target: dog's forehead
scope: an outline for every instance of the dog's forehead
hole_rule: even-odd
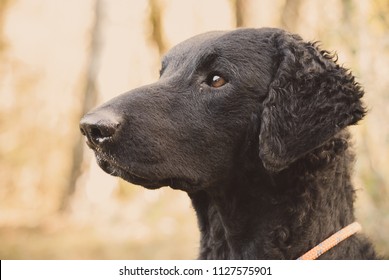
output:
[[[167,52],[163,58],[163,61],[167,61],[166,62],[186,57],[191,57],[197,55],[201,55],[206,52],[218,45],[218,40],[222,36],[228,32],[222,31],[212,31],[206,33],[200,34],[190,38],[178,44],[172,48]]]
[[[231,31],[214,31],[201,34],[188,39],[174,46],[163,58],[163,64],[167,64],[172,61],[183,61],[188,59],[193,60],[197,58],[213,52],[217,52],[223,49],[225,54],[232,52],[236,55],[236,51],[246,48],[253,48],[263,39],[269,37],[269,35],[280,32],[281,30],[273,28],[250,29],[239,29]]]

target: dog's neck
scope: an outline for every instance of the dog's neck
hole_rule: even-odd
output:
[[[298,162],[280,174],[270,175],[263,169],[255,171],[247,169],[227,183],[194,193],[189,194],[196,212],[201,233],[201,240],[200,259],[295,259],[337,231],[354,221],[353,205],[354,197],[354,190],[351,183],[349,165],[352,155],[346,149],[324,164],[320,164],[313,170],[303,173],[308,168],[300,166]],[[354,236],[324,255],[327,258],[341,258],[348,242],[357,242]],[[252,172],[257,172],[254,177]],[[253,178],[250,182],[247,178]]]

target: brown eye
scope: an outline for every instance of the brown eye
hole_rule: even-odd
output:
[[[217,75],[213,75],[211,79],[210,86],[216,88],[217,88],[221,87],[227,83],[225,79]]]

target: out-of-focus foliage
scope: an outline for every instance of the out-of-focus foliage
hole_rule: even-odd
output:
[[[129,89],[154,81],[158,76],[160,56],[173,45],[196,34],[210,30],[268,26],[281,27],[302,35],[307,40],[321,40],[323,48],[338,53],[340,63],[351,69],[366,90],[365,100],[370,112],[360,125],[353,128],[357,157],[355,172],[355,183],[358,188],[357,213],[366,233],[373,239],[379,252],[389,255],[389,128],[387,122],[389,116],[389,0],[333,0],[321,1],[299,0],[125,0],[116,1],[100,0],[69,1],[45,0],[0,0],[0,259],[65,259],[69,258],[80,259],[122,259],[196,258],[198,235],[195,216],[188,198],[184,193],[166,188],[156,191],[148,191],[104,174],[95,164],[91,153],[85,146],[79,132],[78,122],[82,114],[93,106]]]

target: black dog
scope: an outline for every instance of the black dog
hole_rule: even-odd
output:
[[[187,192],[196,211],[201,235],[200,259],[295,259],[355,220],[353,211],[354,189],[350,180],[353,158],[346,127],[357,123],[366,114],[361,99],[363,91],[349,71],[339,66],[329,53],[318,48],[315,44],[304,42],[300,37],[278,29],[240,29],[229,32],[211,32],[194,37],[174,47],[163,60],[160,78],[157,82],[131,91],[115,98],[85,115],[81,122],[81,131],[87,138],[87,144],[94,150],[98,163],[105,172],[150,189],[167,186]],[[374,259],[376,255],[370,243],[360,234],[354,234],[319,257],[325,259]]]

